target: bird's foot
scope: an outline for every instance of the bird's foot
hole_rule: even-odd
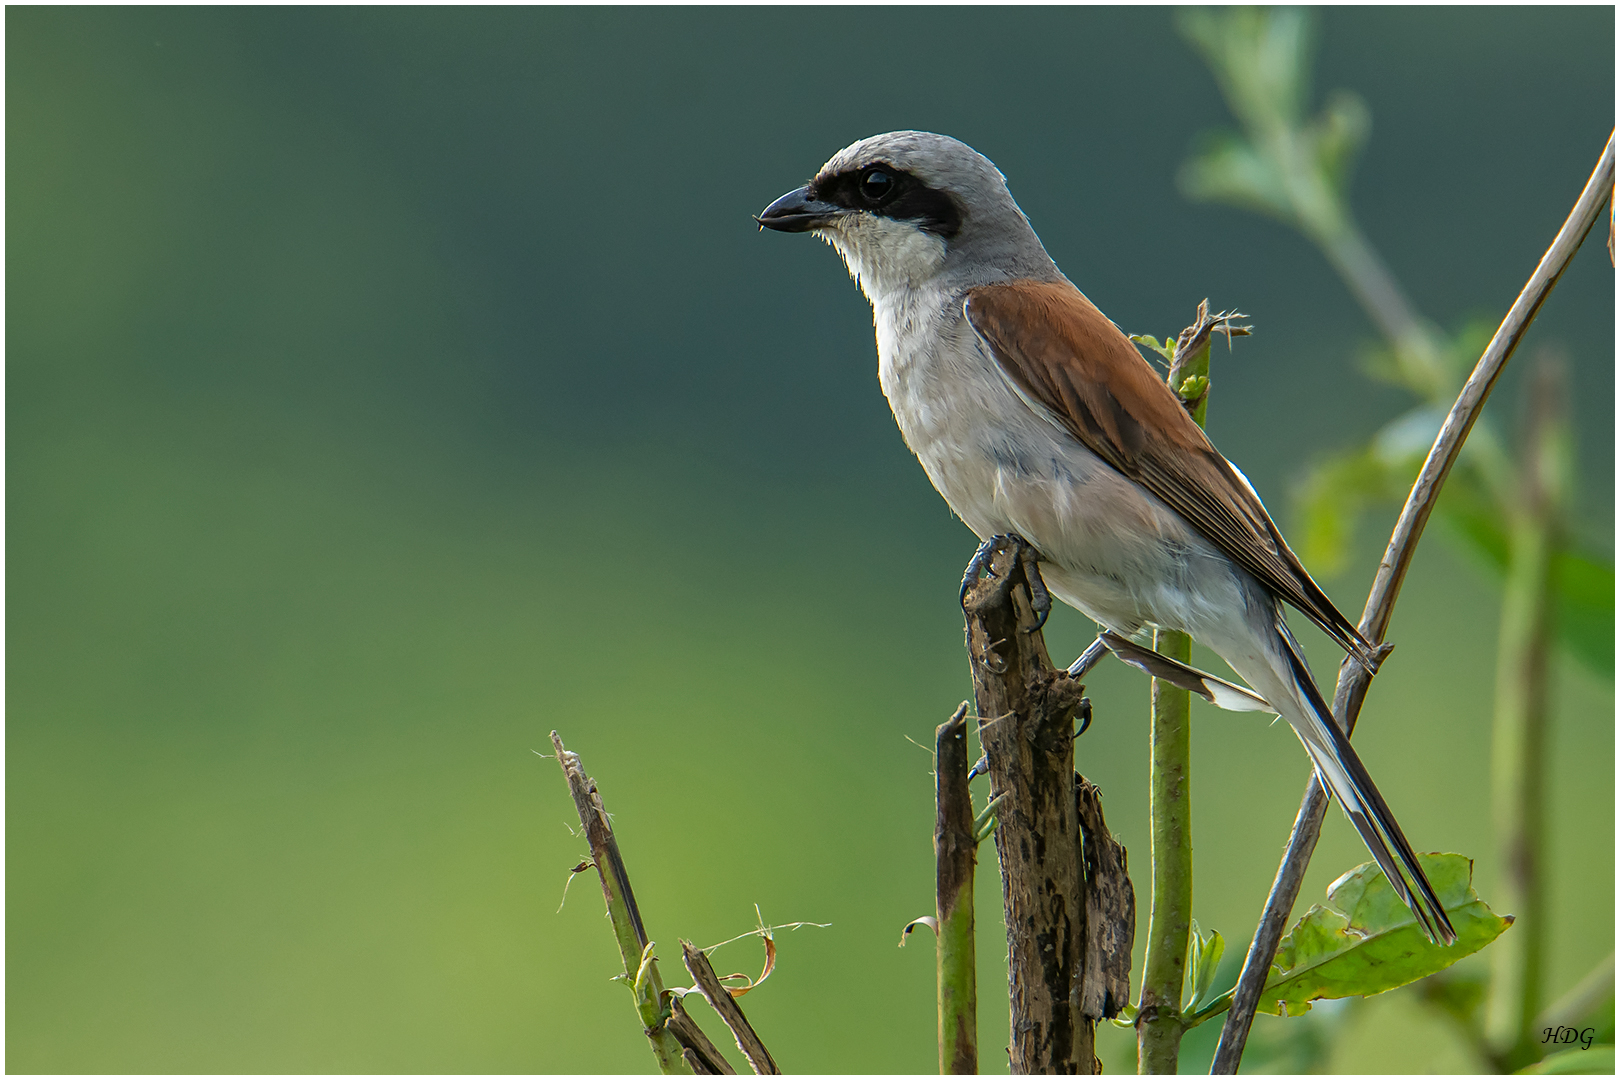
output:
[[[995,577],[993,561],[997,551],[1009,546],[1014,553],[1015,564],[1022,568],[1029,590],[1032,609],[1036,617],[1035,632],[1043,628],[1050,614],[1051,598],[1038,569],[1039,556],[1035,548],[1017,534],[1008,533],[990,537],[980,545],[966,567],[959,595],[959,601],[966,612],[969,591],[982,574]],[[1005,590],[1010,584],[1010,573],[997,581],[998,592]]]
[[[1032,607],[1036,617],[1035,632],[1043,629],[1051,611],[1051,600],[1038,567],[1039,558],[1035,549],[1017,536],[1013,537],[1019,544],[1019,560],[1022,566],[1029,589]]]
[[[998,535],[990,537],[981,543],[965,568],[959,595],[959,603],[966,610],[969,590],[975,584],[982,573],[992,572],[992,562],[995,551],[1002,537]]]

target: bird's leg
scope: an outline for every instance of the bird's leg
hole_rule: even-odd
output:
[[[1083,678],[1109,651],[1107,643],[1101,634],[1067,669],[1068,675],[1075,679]]]
[[[979,546],[965,568],[959,595],[959,601],[966,615],[968,611],[968,594],[973,585],[976,584],[981,573],[993,572],[992,563],[995,550],[1001,537],[997,535],[985,539]],[[970,783],[976,776],[989,774],[988,757],[982,754],[970,768],[967,779]]]
[[[1081,678],[1091,670],[1109,650],[1103,637],[1100,635],[1069,667],[1066,672],[1072,680]],[[1092,711],[1090,698],[1083,698],[1076,715],[1080,722],[1072,737],[1078,738],[1089,728],[1092,718]]]

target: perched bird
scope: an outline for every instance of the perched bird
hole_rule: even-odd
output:
[[[773,201],[756,219],[764,229],[813,233],[836,248],[873,307],[881,383],[900,430],[937,490],[980,539],[1015,534],[1035,549],[1048,590],[1106,628],[1073,672],[1095,661],[1104,643],[1124,659],[1229,708],[1274,711],[1289,720],[1328,790],[1337,798],[1389,880],[1431,938],[1449,943],[1455,932],[1401,829],[1327,705],[1284,618],[1284,603],[1302,612],[1371,672],[1383,658],[1308,575],[1242,473],[1221,455],[1129,339],[1058,270],[992,162],[955,138],[902,130],[861,140],[836,153],[808,184]],[[1128,640],[1149,627],[1182,631],[1220,655],[1254,692],[1197,671]]]

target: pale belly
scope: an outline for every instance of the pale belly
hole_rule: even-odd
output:
[[[1173,628],[1194,634],[1248,607],[1244,575],[1168,506],[1103,462],[1075,438],[1032,411],[972,345],[965,341],[948,362],[930,356],[925,370],[885,362],[879,372],[900,429],[934,485],[955,512],[981,538],[1012,532],[1034,545],[1041,554],[1043,578],[1052,594],[1118,633],[1133,634],[1146,627]]]
[[[1043,579],[1053,594],[1104,625],[1128,635],[1150,626],[1190,630],[1214,614],[1211,603],[1228,611],[1243,607],[1240,585],[1231,573],[1230,563],[1169,508],[1076,443],[1066,446],[1051,438],[1041,454],[1010,454],[1005,430],[986,441],[954,452],[920,451],[918,456],[931,480],[961,518],[981,538],[1012,532],[1032,543],[1041,554]]]

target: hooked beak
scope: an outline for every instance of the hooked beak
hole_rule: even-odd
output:
[[[802,187],[784,195],[772,203],[755,219],[761,227],[784,232],[805,232],[826,225],[847,212],[844,208],[812,199],[808,187]]]

